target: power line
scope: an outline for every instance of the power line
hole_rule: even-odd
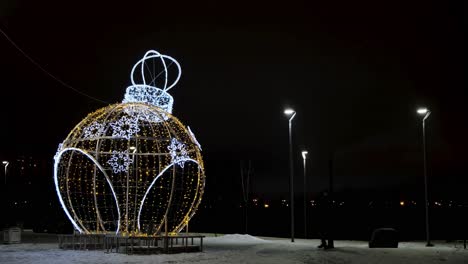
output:
[[[57,77],[52,74],[43,67],[37,62],[33,59],[16,44],[0,27],[0,34],[1,32],[4,36],[18,51],[32,63],[42,71],[50,77],[52,78],[59,83],[68,88],[83,96],[85,96],[98,102],[106,104],[111,104],[107,102],[94,97],[87,94],[75,88],[61,80]]]

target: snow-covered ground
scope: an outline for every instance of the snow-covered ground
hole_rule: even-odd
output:
[[[424,247],[424,242],[414,242],[400,243],[398,249],[369,249],[367,242],[359,241],[336,241],[335,249],[325,251],[317,248],[319,240],[305,240],[299,239],[293,244],[288,239],[260,238],[247,235],[234,234],[217,237],[207,237],[204,241],[206,251],[199,253],[185,253],[169,255],[129,255],[114,253],[105,253],[101,251],[83,251],[63,250],[57,249],[57,244],[45,243],[27,243],[11,245],[0,245],[0,263],[16,263],[20,264],[39,263],[49,264],[60,263],[160,263],[220,263],[224,264],[233,263],[327,263],[364,263],[387,264],[421,263],[425,264],[440,263],[468,263],[468,250],[463,249],[462,243],[455,243],[435,242],[436,246],[431,248]]]

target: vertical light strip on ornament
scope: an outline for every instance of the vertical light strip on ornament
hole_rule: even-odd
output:
[[[109,111],[103,111],[103,113],[98,117],[100,118],[105,115],[104,114],[104,113],[108,113],[103,118],[102,124],[109,124],[108,120],[117,109],[119,105],[112,105],[105,108],[106,110],[110,108],[113,108]],[[102,137],[97,137],[96,139],[96,143],[95,152],[96,160],[98,161],[100,157],[100,151],[102,144]],[[105,126],[103,131],[101,131],[101,134],[105,136],[110,128],[110,125],[106,125],[108,126]],[[114,198],[117,202],[117,198],[114,192],[112,190],[114,197]],[[117,233],[121,230],[119,230],[119,226],[116,227],[116,231]],[[99,211],[97,204],[96,203],[96,209],[98,213]],[[104,196],[103,199],[106,206],[106,200]],[[118,221],[120,221],[120,213],[118,216]],[[119,210],[118,206],[117,205],[117,210]],[[104,191],[104,187],[103,185],[103,189]],[[113,212],[112,210],[112,214],[113,216]],[[106,231],[105,229],[104,227],[104,231]]]
[[[82,221],[83,219],[77,216],[79,215],[75,212],[81,208],[74,208],[72,199],[70,193],[70,179],[70,172],[71,162],[73,158],[73,151],[70,155],[68,162],[66,173],[66,178],[65,176],[66,181],[65,186],[66,184],[66,190],[67,200],[71,210],[71,212],[78,223],[81,227],[82,228],[82,232],[86,233],[90,233],[89,232],[85,226]],[[73,196],[74,200],[76,200],[76,196]],[[83,214],[84,215],[85,214],[79,211],[78,212]],[[73,175],[77,172],[75,170],[75,172]],[[79,180],[81,181],[80,177]]]
[[[190,207],[185,217],[189,219],[191,219],[194,214],[195,214],[194,206],[195,204],[195,208],[198,208],[199,204],[200,204],[203,192],[203,188],[200,188],[200,181],[203,181],[203,187],[204,185],[204,170],[202,166],[199,165],[201,164],[197,161],[196,163],[198,166],[197,181],[197,185],[194,197]],[[188,131],[189,136],[193,143],[201,150],[201,146],[200,145],[196,139],[194,134],[190,129],[190,127],[186,127],[188,128],[186,132]],[[180,231],[184,226],[183,222],[176,226],[176,232]],[[182,123],[177,119],[173,119],[180,127],[184,127]],[[198,152],[196,152],[197,158],[196,156],[197,160],[202,160],[201,159],[201,154]],[[203,179],[200,178],[203,177]]]
[[[195,213],[195,212],[194,208],[198,208],[199,204],[200,204],[203,193],[203,188],[200,188],[201,175],[204,175],[204,170],[202,166],[197,162],[198,167],[197,180],[197,185],[195,194],[189,210],[188,211],[185,216],[186,221],[187,219],[187,223],[188,225],[188,221],[192,218]],[[185,222],[181,222],[176,228],[176,232],[179,232],[184,228]],[[204,176],[203,178],[203,187],[204,185]]]
[[[166,216],[168,211],[170,208],[170,198],[172,191],[172,185],[168,180],[167,184],[167,188],[165,193],[161,192],[158,194],[160,199],[160,204],[156,206],[158,206],[160,210],[156,213],[162,213],[162,217],[159,223],[154,223],[156,228],[154,233],[158,233],[165,224],[164,221],[168,219],[164,216]],[[160,132],[161,138],[162,139],[166,138],[170,139],[173,135],[177,135],[176,134],[168,121],[164,122],[158,123],[158,129]],[[172,165],[172,162],[164,167],[163,165],[163,161],[166,161],[166,155],[160,155],[158,158],[158,171],[164,170]],[[166,154],[167,149],[167,145],[161,143],[165,141],[161,139],[158,143],[158,153]],[[169,117],[168,115],[164,113],[164,110],[156,112],[159,117],[163,118],[164,116]],[[146,199],[146,192],[153,187],[149,186],[145,193],[144,199]],[[174,117],[166,119],[171,121]],[[162,198],[164,194],[166,197]],[[165,204],[161,204],[164,201]],[[163,188],[162,184],[160,187]],[[143,204],[143,199],[141,204]]]

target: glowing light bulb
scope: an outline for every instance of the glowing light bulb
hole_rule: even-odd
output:
[[[421,115],[425,115],[429,110],[426,108],[419,108],[418,110],[417,108],[417,113]]]

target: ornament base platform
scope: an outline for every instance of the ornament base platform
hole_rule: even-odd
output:
[[[74,234],[72,235],[59,235],[59,248],[67,250],[102,250],[107,253],[140,254],[173,254],[178,253],[201,252],[203,251],[203,238],[206,236],[200,235],[182,234],[175,236],[127,236],[119,235],[97,234]]]

